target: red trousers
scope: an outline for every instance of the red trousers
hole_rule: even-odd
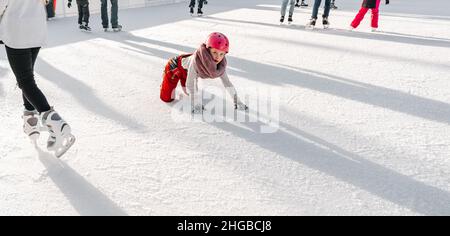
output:
[[[168,62],[166,66],[164,71],[163,80],[161,86],[160,96],[161,100],[167,103],[174,101],[175,97],[175,90],[177,86],[179,81],[180,81],[182,86],[184,87],[186,86],[187,72],[182,66],[182,65],[181,61],[184,56],[179,56],[177,59],[177,68],[171,70],[171,61]]]
[[[381,0],[377,0],[376,4],[376,8],[371,9],[372,11],[371,27],[376,28],[378,28],[379,12],[379,8]],[[369,8],[367,8],[361,7],[361,8],[359,12],[356,16],[354,20],[352,21],[351,25],[353,28],[357,28],[363,19],[366,13],[368,12]]]

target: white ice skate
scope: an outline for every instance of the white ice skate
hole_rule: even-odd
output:
[[[122,25],[118,25],[112,28],[113,32],[121,32],[122,30]]]
[[[39,124],[39,116],[37,111],[36,110],[32,111],[25,110],[23,115],[22,117],[24,121],[23,129],[25,134],[33,141],[37,141],[40,135]]]
[[[53,152],[58,159],[67,152],[72,146],[76,141],[75,137],[71,133],[71,127],[52,109],[42,114],[42,122],[43,126],[47,127],[50,134],[49,138],[47,142],[47,147],[48,151]]]

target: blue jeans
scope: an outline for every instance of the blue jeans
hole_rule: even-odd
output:
[[[319,8],[321,4],[322,0],[315,0],[314,6],[313,7],[312,18],[316,19],[318,18],[318,14]],[[330,12],[331,0],[325,0],[325,7],[323,17],[328,17]]]
[[[111,22],[112,28],[117,28],[118,26],[118,0],[110,0],[111,4]],[[108,20],[107,1],[109,0],[101,0],[101,10],[102,22],[103,28],[108,28],[109,23]]]
[[[294,12],[295,2],[295,0],[282,0],[281,12],[281,16],[285,16],[288,3],[289,1],[290,7],[289,12],[289,16],[292,16]]]

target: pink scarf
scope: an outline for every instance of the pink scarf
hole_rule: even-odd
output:
[[[215,62],[211,54],[205,44],[202,44],[199,49],[195,52],[195,68],[197,72],[199,77],[203,79],[221,77],[225,72],[227,64],[227,61],[225,57],[219,64]]]

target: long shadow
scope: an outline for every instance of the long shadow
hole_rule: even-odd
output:
[[[341,48],[331,45],[327,45],[309,42],[300,42],[295,40],[279,38],[275,40],[285,43],[298,46],[299,45],[313,48],[324,49],[337,52],[346,53],[350,53],[356,55],[358,55],[369,58],[374,58],[386,60],[386,58],[394,60],[398,60],[410,63],[416,63],[425,66],[433,67],[441,69],[450,70],[450,66],[449,63],[441,62],[431,62],[427,60],[423,59],[417,59],[396,55],[386,55],[375,51],[367,52],[357,50],[348,48]],[[262,36],[258,36],[258,39],[263,39],[268,41],[272,41],[275,39],[270,37]]]
[[[446,21],[450,21],[450,17],[446,16],[441,16],[423,15],[415,15],[396,13],[386,12],[382,12],[381,15],[381,17],[385,16],[394,17],[411,19],[418,20],[431,20]],[[447,22],[446,22],[447,24],[449,23]],[[437,23],[439,23],[438,21]],[[356,12],[355,13],[356,15]]]
[[[79,214],[83,216],[126,216],[127,213],[100,191],[81,176],[74,170],[66,164],[38,148],[39,159],[46,168],[47,174],[60,190]]]
[[[43,60],[38,59],[36,67],[36,72],[49,81],[53,83],[61,89],[68,92],[78,101],[81,106],[92,112],[114,121],[123,126],[138,132],[144,132],[148,129],[146,126],[138,122],[133,119],[122,114],[110,107],[97,97],[92,89],[84,83],[57,69]]]
[[[406,34],[395,32],[386,31],[382,31],[382,33],[387,34],[396,35],[402,37],[422,38],[424,39],[431,40],[437,40],[446,41],[450,43],[450,38],[431,37],[427,36],[415,35],[410,34]]]
[[[430,46],[437,47],[450,48],[450,41],[446,39],[431,39],[424,37],[420,38],[416,37],[412,37],[408,35],[382,34],[367,33],[365,32],[350,31],[341,29],[317,30],[313,31],[307,29],[302,25],[298,26],[289,27],[289,29],[322,34],[342,36],[345,37],[349,37],[366,39],[384,41],[393,42],[416,45],[423,46]],[[276,24],[242,20],[229,19],[211,16],[209,16],[198,20],[212,20],[230,22],[242,24],[250,24],[271,27],[275,27],[280,28],[280,25]],[[296,43],[304,43],[299,41]]]
[[[229,63],[240,70],[228,70],[229,74],[264,83],[275,85],[283,85],[287,84],[309,89],[356,101],[425,119],[446,124],[450,124],[450,104],[409,94],[399,91],[382,87],[359,82],[324,73],[283,65],[276,66],[257,62],[231,56],[227,56]],[[150,39],[136,36],[129,34],[126,40],[147,43],[175,49],[184,52],[194,52],[195,48]],[[140,50],[147,50],[151,55],[166,59],[174,55],[171,53],[149,48],[145,49],[145,46],[138,45]],[[135,43],[131,43],[128,45],[135,45]]]
[[[259,128],[265,124],[255,123],[240,123],[249,129],[239,127],[229,123],[225,123],[215,122],[210,125],[233,134],[259,146],[262,148],[290,159],[343,181],[375,195],[379,197],[423,215],[450,215],[450,193],[443,190],[418,181],[375,163],[369,161],[362,157],[341,148],[320,138],[284,123],[280,123],[280,129],[277,133],[271,134],[259,134]],[[282,142],[274,142],[274,140],[282,140]]]

